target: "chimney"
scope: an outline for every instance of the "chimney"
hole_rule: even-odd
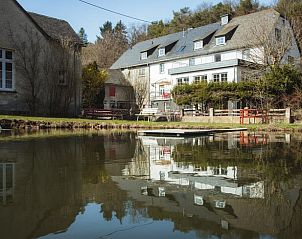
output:
[[[221,24],[222,26],[227,24],[229,21],[229,16],[230,18],[229,14],[225,14],[221,16]]]

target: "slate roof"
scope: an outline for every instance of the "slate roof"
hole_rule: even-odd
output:
[[[127,80],[126,79],[124,75],[121,70],[116,69],[118,70],[109,69],[108,74],[108,78],[105,82],[105,84],[109,84],[123,86],[131,86],[130,82]]]
[[[29,14],[33,19],[50,37],[55,40],[68,39],[73,42],[77,43],[81,42],[78,36],[73,29],[69,24],[69,23],[64,20],[59,19],[42,15],[36,13],[28,12]]]
[[[181,59],[181,58],[197,56],[220,52],[237,49],[242,49],[247,47],[252,44],[257,44],[255,36],[255,31],[261,29],[261,34],[270,34],[274,29],[274,27],[280,16],[278,12],[272,9],[270,9],[234,18],[227,24],[223,26],[219,22],[203,26],[182,32],[175,33],[138,43],[130,49],[128,49],[111,67],[111,69],[120,69],[164,61]],[[224,45],[216,46],[215,37],[215,33],[209,43],[205,45],[202,49],[194,51],[193,47],[195,39],[203,39],[215,32],[219,34],[222,32],[230,32],[230,29],[237,29],[231,39]],[[158,50],[155,50],[147,59],[143,60],[140,59],[140,53],[154,47],[164,45],[168,42],[177,42],[176,44],[172,49],[172,50],[162,57],[158,57]],[[184,51],[179,51],[183,46],[185,46]]]
[[[27,15],[27,16],[37,28],[47,39],[60,40],[63,38],[66,39],[70,39],[73,43],[80,44],[81,44],[81,40],[80,39],[68,22],[65,21],[60,19],[54,18],[39,14],[30,12],[28,12],[19,4],[17,0],[13,0],[17,7]]]

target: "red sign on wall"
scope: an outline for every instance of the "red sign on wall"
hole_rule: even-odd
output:
[[[111,97],[115,97],[116,95],[116,90],[115,86],[110,86],[109,89],[109,96]]]

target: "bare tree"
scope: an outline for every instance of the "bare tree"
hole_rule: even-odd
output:
[[[145,104],[147,100],[149,88],[148,82],[147,78],[137,78],[131,81],[130,81],[133,88],[134,93],[136,101],[137,107],[138,105],[139,110],[143,110],[142,109]]]
[[[14,48],[15,48],[17,57],[15,62],[17,67],[24,77],[25,81],[18,83],[24,92],[24,97],[27,104],[29,108],[31,114],[34,115],[37,113],[37,107],[39,103],[39,95],[41,91],[42,82],[41,77],[41,69],[40,64],[42,53],[42,36],[36,31],[26,25],[20,25],[21,32],[15,34],[12,30],[11,26],[9,24],[9,36]],[[19,40],[23,38],[23,41]],[[19,35],[22,34],[22,36]]]

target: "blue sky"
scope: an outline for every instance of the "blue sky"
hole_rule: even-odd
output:
[[[128,27],[132,24],[139,24],[140,22],[110,13],[101,10],[84,4],[76,0],[18,0],[19,3],[28,11],[34,12],[58,18],[63,19],[69,22],[76,32],[83,26],[88,36],[89,41],[94,41],[99,31],[99,27],[106,21],[109,20],[114,24],[121,19]],[[193,10],[197,8],[202,2],[213,4],[220,2],[219,0],[204,1],[200,0],[85,0],[88,2],[119,12],[150,21],[154,21],[162,19],[164,20],[168,20],[172,18],[172,10],[176,11],[186,6]],[[264,0],[261,2],[269,2]]]

